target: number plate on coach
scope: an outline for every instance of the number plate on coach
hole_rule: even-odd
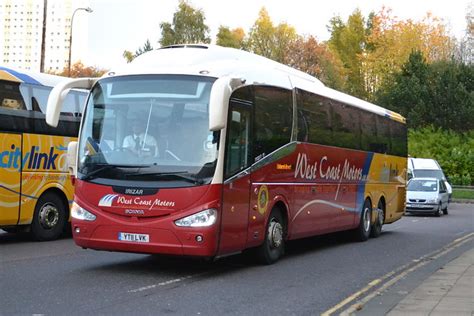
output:
[[[128,233],[120,232],[118,236],[118,239],[121,241],[126,241],[142,243],[148,243],[149,241],[149,236],[148,234],[144,234]]]

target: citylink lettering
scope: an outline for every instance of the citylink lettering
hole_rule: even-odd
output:
[[[34,170],[40,169],[49,170],[53,170],[57,169],[56,161],[58,157],[58,154],[54,152],[54,147],[49,147],[49,153],[44,152],[40,152],[40,148],[37,146],[32,146],[30,151],[26,152],[22,158],[21,153],[21,149],[12,144],[10,147],[10,150],[0,152],[0,168],[12,168],[20,170],[20,168]]]

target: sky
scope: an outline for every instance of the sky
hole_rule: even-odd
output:
[[[211,28],[211,38],[214,43],[219,26],[223,25],[231,28],[242,27],[246,32],[251,28],[258,16],[259,10],[264,6],[267,10],[274,25],[284,22],[294,26],[298,34],[315,36],[320,40],[327,40],[330,35],[326,27],[330,19],[335,16],[341,16],[344,21],[358,7],[366,18],[371,11],[378,12],[384,6],[392,9],[392,14],[401,19],[410,19],[419,21],[429,12],[443,20],[454,37],[461,38],[465,33],[467,8],[474,5],[474,0],[452,0],[448,1],[438,0],[328,0],[324,1],[310,0],[241,0],[237,1],[221,0],[187,0],[193,7],[203,10],[206,19],[205,23]],[[125,49],[133,52],[140,47],[149,39],[154,48],[159,47],[158,41],[161,33],[159,26],[161,22],[172,22],[173,14],[177,11],[179,0],[90,0],[90,7],[95,11],[86,15],[89,23],[88,32],[88,42],[85,48],[73,56],[73,60],[81,59],[85,64],[107,69],[111,69],[126,61],[122,56]]]

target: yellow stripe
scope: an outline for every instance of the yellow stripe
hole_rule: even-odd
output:
[[[3,80],[17,82],[22,82],[21,80],[7,72],[3,70],[0,70],[0,80]]]

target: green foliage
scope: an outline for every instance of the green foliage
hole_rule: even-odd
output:
[[[245,34],[242,28],[238,28],[231,31],[228,27],[220,26],[218,33],[216,37],[216,44],[225,47],[230,47],[240,49],[245,49],[245,44],[244,40]]]
[[[448,130],[437,129],[433,127],[427,127],[418,129],[410,129],[408,137],[408,151],[410,156],[422,158],[432,158],[438,161],[452,184],[463,185],[467,185],[474,184],[474,130],[464,133],[458,133]]]
[[[408,127],[417,128],[431,125],[448,130],[449,129],[462,132],[474,129],[474,120],[468,118],[474,118],[474,65],[467,65],[454,61],[443,61],[430,64],[428,65],[420,52],[413,52],[410,56],[408,61],[402,67],[401,71],[395,74],[392,79],[384,85],[377,95],[377,103],[402,114],[407,117]]]
[[[346,71],[347,77],[344,90],[353,95],[365,99],[368,97],[365,86],[362,58],[366,44],[366,34],[370,31],[365,28],[365,21],[360,10],[356,9],[349,17],[345,24],[340,17],[335,17],[331,19],[328,29],[332,34],[328,42],[329,46],[333,52],[335,52],[341,61]]]
[[[126,59],[127,63],[129,63],[135,59],[135,58],[144,53],[149,51],[153,50],[153,46],[152,48],[150,41],[147,39],[143,46],[136,50],[134,54],[130,51],[126,50],[124,51],[122,56]]]
[[[284,23],[274,26],[266,9],[264,7],[260,10],[258,19],[255,22],[249,33],[248,39],[246,44],[249,51],[285,64],[291,45],[299,38],[294,27]]]
[[[204,13],[199,9],[195,9],[185,1],[181,1],[177,10],[174,14],[172,23],[164,22],[160,23],[161,33],[161,38],[159,42],[162,47],[177,44],[208,43],[210,43],[209,31],[209,27],[204,23],[205,19]]]

